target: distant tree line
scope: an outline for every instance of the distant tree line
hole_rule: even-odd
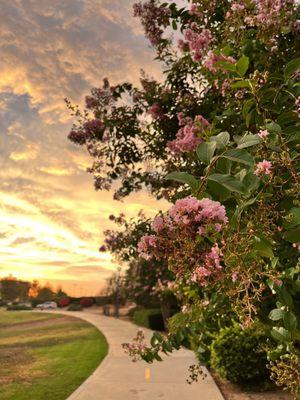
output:
[[[20,280],[12,276],[8,276],[0,280],[0,298],[3,303],[16,302],[30,302],[34,305],[48,301],[56,301],[62,298],[67,297],[67,293],[59,286],[56,290],[48,283],[41,285],[36,279],[32,282]]]

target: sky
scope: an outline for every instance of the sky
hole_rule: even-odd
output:
[[[76,146],[67,140],[67,135],[72,123],[65,106],[64,97],[80,105],[91,87],[100,86],[104,77],[108,77],[113,85],[124,80],[136,83],[141,68],[154,77],[160,76],[160,67],[153,61],[153,53],[144,37],[139,21],[132,17],[132,0],[1,0],[0,13],[0,216],[0,278],[10,274],[18,278],[28,280],[38,279],[43,283],[48,281],[55,286],[61,285],[72,295],[91,295],[100,292],[106,279],[117,266],[110,254],[97,252],[103,240],[102,230],[113,227],[107,216],[124,211],[131,218],[142,208],[151,217],[157,213],[158,203],[143,192],[131,196],[123,202],[112,201],[112,193],[94,191],[92,177],[85,172],[91,161],[83,148]]]

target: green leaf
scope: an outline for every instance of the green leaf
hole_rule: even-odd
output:
[[[283,304],[287,306],[291,309],[293,308],[293,300],[290,294],[284,285],[279,286],[275,285],[274,288],[278,296],[278,298],[281,304]]]
[[[258,188],[260,183],[260,179],[255,175],[254,176],[253,172],[248,172],[245,176],[243,180],[243,183],[246,189],[247,193],[248,194],[250,195],[252,191],[254,191]]]
[[[296,58],[298,59],[294,59],[287,64],[285,68],[284,73],[286,79],[289,78],[289,77],[300,69],[300,58]]]
[[[213,175],[209,175],[208,180],[213,181],[218,183],[225,188],[232,192],[243,193],[245,189],[242,182],[234,177],[230,175],[224,174],[211,174]]]
[[[231,84],[231,88],[250,88],[250,82],[247,80],[238,80]]]
[[[207,350],[207,349],[200,345],[199,346],[197,350],[197,352],[201,354],[206,352]]]
[[[269,314],[269,319],[273,321],[277,321],[283,319],[285,312],[284,310],[280,309],[273,309]]]
[[[221,49],[221,53],[226,56],[230,56],[232,52],[232,48],[228,45],[227,45]]]
[[[242,110],[242,114],[246,122],[246,125],[248,128],[250,120],[252,113],[255,109],[256,104],[254,99],[252,98],[245,101]]]
[[[225,201],[231,197],[231,191],[230,191],[223,186],[216,182],[211,180],[212,181],[208,180],[206,191],[211,194],[212,198],[219,200],[220,202],[224,202]],[[224,161],[226,161],[225,158]]]
[[[225,174],[229,174],[231,173],[231,169],[232,163],[230,160],[223,158],[219,158],[216,163],[216,171],[214,172]]]
[[[289,214],[286,218],[283,224],[283,227],[286,229],[290,229],[295,227],[300,224],[300,208],[298,207],[293,207],[290,211],[289,209]]]
[[[192,191],[196,191],[198,189],[199,185],[199,183],[197,179],[192,175],[185,172],[171,172],[164,178],[167,180],[173,180],[189,185],[192,190]]]
[[[236,142],[238,145],[237,147],[240,149],[251,147],[260,143],[261,141],[260,137],[257,135],[252,134],[248,134],[242,137],[237,137],[237,136],[234,138]]]
[[[211,140],[216,142],[216,145],[217,149],[222,149],[226,147],[230,140],[230,134],[227,132],[222,132],[215,136],[213,136],[212,135]]]
[[[272,245],[268,239],[262,236],[258,237],[259,236],[255,236],[256,243],[255,241],[253,248],[256,252],[265,257],[269,258],[273,258],[274,256],[273,250],[272,249]]]
[[[158,361],[160,362],[163,361],[161,357],[160,357],[158,353],[154,353],[154,358]]]
[[[267,132],[274,133],[281,133],[282,130],[280,125],[274,122],[269,122],[271,123],[266,124],[266,129],[269,131]]]
[[[297,327],[297,319],[294,313],[289,311],[285,313],[283,319],[285,328],[289,331],[295,331]]]
[[[214,154],[216,147],[216,142],[214,141],[210,142],[204,142],[198,145],[196,152],[199,159],[201,161],[207,165],[209,164]]]
[[[231,149],[222,154],[222,158],[223,157],[232,161],[240,163],[245,165],[252,166],[254,163],[254,161],[252,157],[246,150],[240,149]]]
[[[296,243],[300,242],[300,229],[295,229],[293,230],[287,231],[283,234],[283,238],[288,241],[292,243]]]
[[[249,65],[249,58],[247,56],[243,55],[238,61],[236,64],[236,66],[238,73],[242,76],[244,76],[248,69]]]
[[[216,66],[220,67],[226,70],[227,71],[236,72],[236,66],[233,64],[229,62],[225,61],[218,61],[216,64]]]
[[[288,342],[291,338],[290,332],[285,329],[286,328],[280,327],[273,327],[271,331],[271,334],[274,339],[280,342]]]

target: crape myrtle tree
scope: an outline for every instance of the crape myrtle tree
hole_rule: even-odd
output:
[[[115,222],[119,229],[104,231],[105,238],[104,243],[100,248],[100,251],[110,251],[119,263],[127,266],[124,276],[122,284],[124,295],[138,305],[146,307],[160,307],[165,324],[167,328],[167,320],[170,316],[171,308],[177,305],[174,294],[174,274],[168,269],[167,264],[164,260],[147,260],[141,257],[138,252],[137,246],[142,237],[150,231],[150,221],[141,211],[136,218],[128,220],[122,213],[118,216],[111,215],[109,219]]]
[[[182,8],[175,3],[151,0],[134,5],[134,15],[140,18],[146,35],[156,52],[156,58],[163,66],[164,78],[161,82],[142,74],[139,88],[127,82],[112,87],[106,78],[101,89],[94,88],[86,99],[86,109],[82,111],[68,103],[71,111],[78,119],[69,135],[70,140],[86,147],[94,162],[89,170],[94,176],[96,189],[110,189],[114,182],[115,198],[119,199],[145,187],[157,198],[165,197],[174,203],[167,213],[158,215],[138,244],[139,256],[145,259],[164,262],[176,278],[176,291],[183,305],[182,312],[171,318],[169,336],[155,335],[150,345],[126,346],[130,353],[149,362],[161,358],[159,354],[179,347],[188,339],[197,343],[199,359],[210,350],[206,333],[219,329],[233,319],[245,329],[259,320],[269,327],[270,337],[268,355],[273,379],[296,394],[299,389],[299,268],[300,229],[299,174],[299,91],[300,66],[299,53],[299,3],[295,0],[206,0],[190,1]]]

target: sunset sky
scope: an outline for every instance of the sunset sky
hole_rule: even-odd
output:
[[[0,277],[10,274],[23,279],[38,279],[43,282],[50,281],[56,286],[61,283],[72,295],[96,294],[116,266],[109,254],[98,253],[103,229],[110,227],[107,216],[125,209],[128,216],[134,216],[139,209],[143,209],[150,215],[157,213],[157,203],[144,193],[132,196],[123,203],[113,201],[111,193],[94,191],[92,178],[84,171],[91,161],[84,150],[67,141],[66,137],[71,124],[64,102],[65,97],[80,104],[91,87],[100,86],[103,78],[107,76],[113,84],[126,80],[136,82],[141,68],[156,78],[160,73],[159,66],[152,61],[153,54],[144,38],[139,22],[132,17],[132,0],[1,0],[0,13],[0,44],[1,48],[0,69],[0,248],[1,257]]]

